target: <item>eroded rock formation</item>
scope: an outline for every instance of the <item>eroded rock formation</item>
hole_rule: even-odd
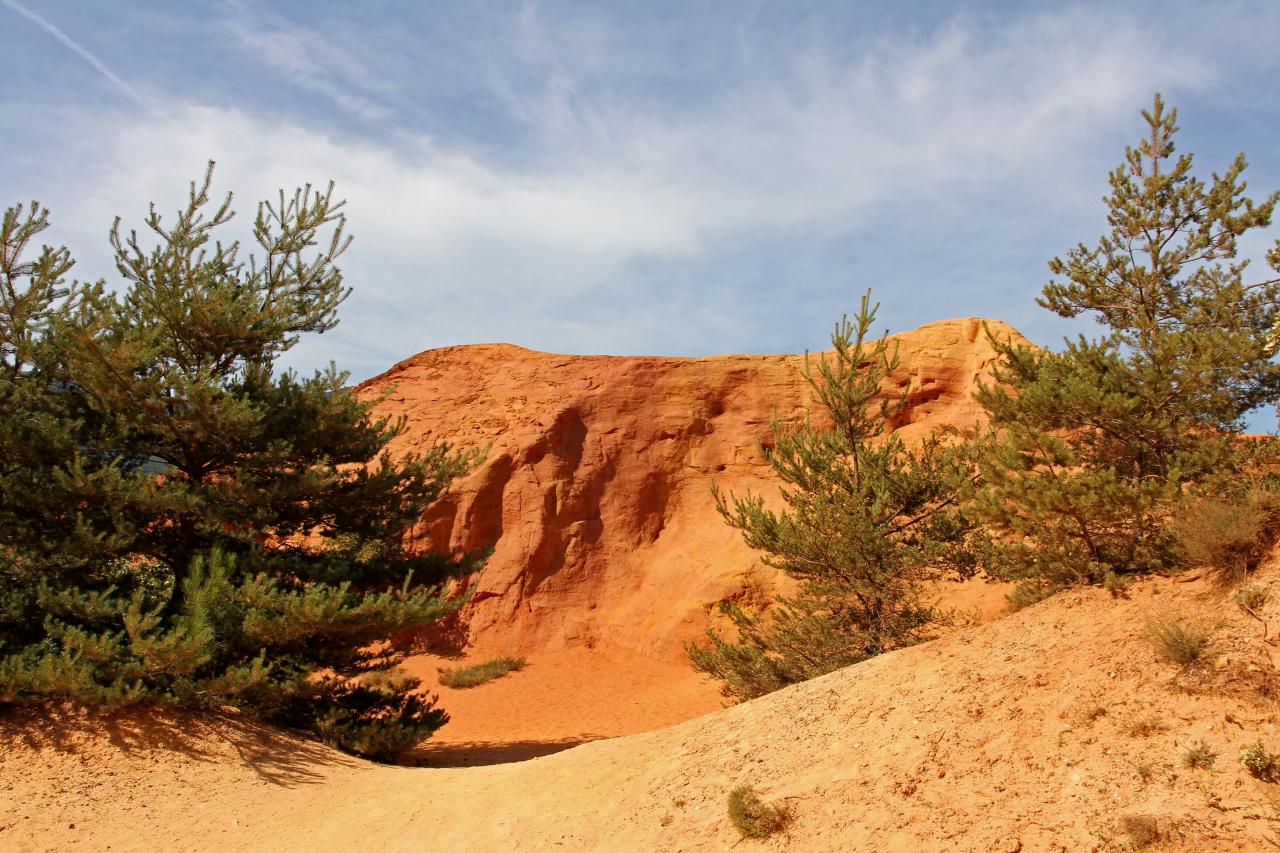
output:
[[[804,357],[787,355],[732,355],[701,358],[566,356],[496,344],[443,348],[418,354],[359,387],[362,394],[391,393],[381,405],[383,413],[407,416],[408,428],[394,443],[393,451],[423,451],[442,439],[459,446],[487,446],[486,461],[429,510],[420,532],[434,547],[456,549],[495,546],[464,616],[474,648],[513,653],[601,643],[661,657],[680,656],[685,642],[702,634],[712,602],[742,591],[759,560],[715,512],[710,486],[776,494],[777,486],[759,448],[771,437],[770,418],[798,418],[812,405],[800,370]],[[900,348],[901,368],[885,382],[886,394],[908,390],[911,407],[899,428],[909,442],[944,424],[970,426],[981,416],[971,396],[996,356],[977,318],[938,322],[894,337]],[[988,324],[999,337],[1018,334],[1001,323]]]

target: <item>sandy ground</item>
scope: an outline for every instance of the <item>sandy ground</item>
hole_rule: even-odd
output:
[[[41,711],[9,716],[0,729],[0,848],[7,850],[600,850],[1105,851],[1135,850],[1134,826],[1154,827],[1161,838],[1145,850],[1271,850],[1280,842],[1280,786],[1250,778],[1237,757],[1254,740],[1280,752],[1278,648],[1262,640],[1262,626],[1209,584],[1156,579],[1118,600],[1099,590],[1070,591],[1016,614],[873,660],[757,700],[653,731],[589,743],[526,761],[479,767],[399,768],[363,763],[300,739],[239,722],[137,712],[99,719]],[[1145,633],[1147,619],[1171,613],[1214,624],[1217,652],[1209,665],[1185,671],[1159,658]],[[794,819],[785,833],[761,842],[740,840],[726,817],[726,795],[738,784],[754,785],[767,799],[789,806]],[[535,662],[502,684],[519,716],[543,663]],[[1271,594],[1262,616],[1280,626],[1280,574],[1272,567],[1258,577]],[[1213,769],[1188,769],[1181,760],[1188,746],[1204,740],[1217,757]]]
[[[701,716],[726,705],[716,681],[692,670],[683,655],[671,662],[617,648],[581,646],[553,652],[525,653],[526,668],[476,688],[457,690],[439,685],[438,669],[463,667],[488,660],[488,655],[453,657],[425,654],[408,657],[403,669],[423,680],[424,689],[439,695],[439,705],[449,711],[452,720],[409,758],[426,767],[476,766],[505,763],[551,754],[586,742],[649,731]],[[937,607],[953,613],[958,627],[990,621],[1008,611],[1005,594],[1012,586],[975,580],[942,584],[935,589]]]
[[[460,668],[486,659],[450,658],[424,655],[409,658],[404,667],[439,696],[439,705],[449,711],[452,720],[413,754],[421,765],[433,767],[475,766],[517,761],[557,752],[585,742],[651,730],[693,718],[724,706],[716,682],[691,670],[687,664],[666,662],[614,649],[581,647],[557,652],[525,655],[526,668],[475,688],[457,690],[439,686],[438,668]]]

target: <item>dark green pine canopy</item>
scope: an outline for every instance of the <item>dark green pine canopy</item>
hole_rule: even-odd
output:
[[[384,758],[427,735],[448,718],[410,680],[391,673],[397,655],[382,642],[400,629],[428,625],[456,609],[445,582],[478,566],[473,556],[452,557],[409,549],[405,539],[427,504],[475,460],[441,446],[420,457],[391,458],[385,447],[401,426],[381,419],[347,387],[347,376],[332,367],[308,377],[276,369],[276,360],[306,334],[332,330],[346,291],[336,261],[349,244],[340,200],[309,186],[259,205],[252,229],[257,255],[242,261],[239,245],[215,239],[233,215],[230,197],[211,203],[212,166],[170,224],[152,208],[143,235],[114,226],[110,236],[122,282],[118,290],[68,279],[73,263],[66,249],[32,249],[49,216],[38,204],[6,210],[0,236],[0,702],[64,698],[106,707],[145,701],[208,707],[233,705],[276,721],[312,728],[341,747]]]

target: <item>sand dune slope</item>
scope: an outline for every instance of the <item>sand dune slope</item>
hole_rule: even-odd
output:
[[[1280,786],[1251,779],[1237,759],[1242,748],[1257,739],[1280,752],[1276,647],[1262,642],[1262,626],[1207,583],[1152,580],[1119,601],[1096,589],[1069,592],[1005,618],[662,730],[592,743],[517,764],[453,769],[384,767],[361,763],[307,742],[230,721],[208,722],[138,713],[107,719],[14,716],[5,723],[0,770],[0,848],[11,850],[719,850],[723,849],[1059,851],[1132,849],[1133,833],[1154,825],[1161,837],[1152,850],[1266,850],[1280,837]],[[1199,671],[1183,671],[1159,659],[1144,632],[1145,618],[1177,613],[1217,624],[1215,661]],[[788,833],[763,842],[740,842],[725,814],[727,792],[737,784],[754,784],[767,798],[788,803],[795,817]],[[1180,762],[1186,747],[1202,739],[1218,754],[1214,770],[1189,769]],[[1272,593],[1264,617],[1280,623],[1280,573],[1269,567],[1258,578]]]

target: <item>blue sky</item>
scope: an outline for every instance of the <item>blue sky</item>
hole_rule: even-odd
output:
[[[302,182],[336,180],[356,241],[342,264],[354,291],[337,330],[303,343],[288,358],[303,369],[334,359],[360,379],[426,347],[499,340],[554,352],[692,355],[728,352],[793,352],[822,347],[831,324],[869,286],[882,303],[881,325],[897,331],[947,317],[981,315],[1007,320],[1041,344],[1055,344],[1071,327],[1034,305],[1051,257],[1103,232],[1106,174],[1141,131],[1139,112],[1157,89],[1181,109],[1182,143],[1207,173],[1244,149],[1257,196],[1280,186],[1279,3],[1175,3],[1112,3],[494,2],[99,2],[0,0],[0,106],[7,128],[0,168],[4,204],[37,198],[54,211],[52,239],[71,246],[83,278],[113,277],[104,234],[117,213],[138,224],[150,200],[175,209],[209,157],[218,161],[217,188],[235,191],[245,221],[257,199]],[[1246,246],[1259,256],[1277,234]]]

